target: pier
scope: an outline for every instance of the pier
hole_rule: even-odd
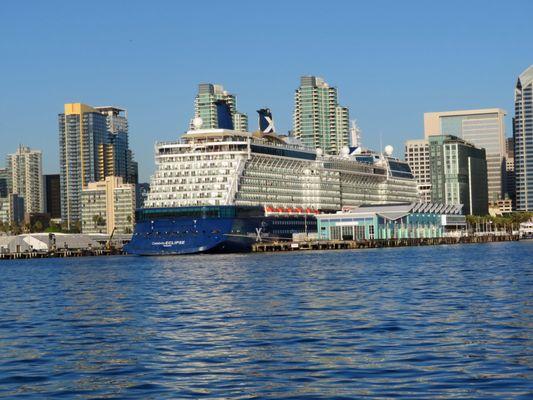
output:
[[[6,253],[0,253],[0,260],[30,259],[45,258],[58,258],[75,257],[98,256],[102,256],[119,255],[124,254],[121,250],[113,249],[76,249],[68,250],[62,249],[55,251],[48,252],[38,251],[33,251]]]
[[[504,235],[467,236],[457,237],[421,238],[385,239],[363,240],[326,240],[302,241],[256,242],[252,247],[252,252],[268,252],[291,251],[314,250],[332,250],[361,249],[395,247],[418,246],[447,245],[477,243],[503,242],[510,241],[518,241],[520,236],[512,234]]]
[[[130,240],[131,235],[120,235],[110,236],[103,234],[74,234],[52,233],[35,233],[33,234],[25,234],[13,236],[0,236],[0,260],[32,259],[43,258],[56,258],[77,257],[118,255],[124,254],[123,249],[123,244]]]

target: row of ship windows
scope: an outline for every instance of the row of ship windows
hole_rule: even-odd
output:
[[[166,156],[168,155],[162,156],[160,155],[155,158],[159,161],[166,163],[178,163],[184,165],[190,165],[190,163],[195,162],[217,161],[219,162],[224,161],[228,162],[236,158],[236,154],[225,154],[221,155],[217,158],[206,156]]]
[[[213,205],[217,206],[222,204],[220,199],[190,199],[188,200],[180,200],[170,201],[166,200],[160,201],[148,201],[145,203],[145,207],[172,207],[195,206],[200,206]]]
[[[249,177],[253,177],[271,179],[277,179],[288,180],[286,179],[300,180],[304,179],[309,180],[309,179],[334,182],[338,181],[338,176],[329,176],[324,174],[319,176],[315,175],[291,175],[280,171],[279,173],[273,172],[269,173],[265,172],[254,171],[250,171],[246,170],[244,176]]]
[[[180,177],[165,177],[163,178],[159,177],[154,180],[154,186],[160,185],[179,184],[204,183],[224,183],[228,182],[228,176],[218,177],[213,176],[211,177],[190,177],[186,178]]]
[[[192,192],[186,193],[182,192],[180,193],[164,194],[164,192],[154,192],[150,199],[151,201],[162,200],[185,199],[208,198],[220,198],[224,197],[225,192]],[[155,194],[157,193],[162,193],[159,195]]]
[[[237,162],[228,159],[215,161],[211,160],[185,161],[180,161],[182,160],[174,161],[166,158],[163,160],[159,160],[165,163],[161,165],[161,169],[173,170],[178,169],[187,169],[196,168],[203,167],[201,168],[216,167],[224,167],[233,166],[237,165]]]
[[[193,196],[194,192],[203,191],[221,191],[226,192],[228,188],[224,185],[208,186],[201,185],[200,187],[196,186],[181,186],[163,187],[155,188],[151,192],[154,196],[158,194],[162,194],[163,195],[169,193],[175,194],[178,192],[189,192]]]
[[[137,232],[132,235],[137,236],[169,236],[167,235],[182,236],[192,235],[196,236],[200,233],[204,234],[208,233],[204,230],[200,231],[196,230],[186,230],[182,231],[166,231],[162,232],[158,231],[154,231],[145,233],[137,233]],[[220,234],[220,230],[213,230],[209,233],[216,235],[216,234]],[[237,231],[238,234],[241,231]]]
[[[175,172],[175,177],[201,176],[208,176],[213,175],[217,176],[222,175],[228,175],[232,174],[235,170],[225,169],[218,169],[213,171],[216,173],[206,173],[206,171],[194,171],[196,170],[189,171],[185,171]],[[161,172],[158,172],[155,176],[161,179]]]
[[[340,192],[338,188],[314,188],[299,190],[289,190],[291,189],[284,190],[281,188],[271,188],[268,190],[264,190],[264,188],[255,186],[242,186],[241,190],[239,190],[238,194],[244,194],[251,193],[259,195],[263,195],[265,193],[270,193],[276,195],[287,193],[287,195],[308,197],[312,195],[316,196],[314,197],[321,196],[333,195]]]
[[[273,193],[280,192],[290,194],[288,193],[296,194],[312,192],[329,193],[338,193],[339,191],[338,187],[323,187],[325,186],[317,187],[311,187],[295,188],[291,189],[286,187],[269,187],[248,185],[242,185],[240,192],[249,192],[260,193],[264,192]]]
[[[272,186],[265,187],[264,185],[243,184],[240,191],[249,191],[257,193],[268,192],[297,193],[320,192],[321,194],[328,193],[338,193],[339,191],[338,186],[316,185],[306,185],[299,187],[288,187],[288,185],[281,187],[280,185]],[[357,188],[353,188],[351,191],[355,191],[359,192],[365,189],[365,187],[359,187]],[[346,190],[344,192],[349,194],[350,190]],[[367,186],[366,189],[374,188],[370,186]]]
[[[222,166],[217,166],[210,167],[200,166],[189,166],[185,168],[176,168],[163,170],[163,169],[158,170],[157,173],[159,175],[171,175],[180,176],[197,175],[215,175],[227,173],[234,170],[235,166],[231,165],[227,166]],[[227,169],[228,167],[233,169]]]
[[[298,204],[313,198],[314,197],[300,196],[288,196],[265,194],[267,195],[261,195],[249,193],[239,193],[238,196],[239,199],[244,200],[266,201],[287,202],[293,204]],[[331,197],[325,196],[317,196],[315,197],[317,200],[324,201],[329,200],[335,202],[336,205],[340,200],[340,198],[335,196]]]
[[[306,224],[306,222],[304,219],[300,220],[286,220],[281,219],[277,220],[273,220],[273,225],[299,225],[303,226],[308,225],[312,225],[312,224],[309,220]]]

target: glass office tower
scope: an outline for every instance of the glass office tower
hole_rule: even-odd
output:
[[[461,138],[478,148],[486,150],[489,202],[494,202],[505,197],[505,163],[506,151],[504,118],[506,114],[504,110],[497,108],[489,109],[466,110],[426,113],[424,115],[424,125],[426,139],[431,135],[452,135]]]
[[[519,76],[515,89],[515,114],[513,120],[514,152],[515,183],[516,187],[516,209],[520,211],[533,211],[533,64]]]
[[[435,135],[429,137],[431,182],[431,199],[433,203],[456,204],[463,204],[463,210],[465,214],[487,215],[488,211],[488,194],[486,154],[484,149],[479,149],[467,142],[457,137],[450,135]]]

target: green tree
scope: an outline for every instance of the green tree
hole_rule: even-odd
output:
[[[44,227],[43,226],[42,222],[39,220],[37,220],[34,225],[33,230],[35,232],[42,232]]]
[[[10,230],[11,234],[16,235],[18,235],[22,233],[22,229],[20,225],[15,222],[12,222],[10,226]]]
[[[81,221],[76,221],[71,229],[71,232],[74,233],[81,233]]]
[[[63,232],[63,230],[61,226],[56,224],[52,224],[47,228],[46,228],[44,232],[50,233],[54,233]]]

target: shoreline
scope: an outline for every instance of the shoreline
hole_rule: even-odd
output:
[[[342,240],[330,241],[322,240],[293,242],[295,241],[279,242],[258,242],[253,244],[251,249],[248,253],[268,253],[277,252],[338,250],[363,249],[428,246],[506,242],[523,240],[517,235],[508,234],[504,235],[469,236],[457,237],[433,238],[387,239],[363,240],[354,241],[352,240]],[[14,253],[0,253],[0,260],[14,260],[48,258],[64,258],[106,256],[128,255],[120,249],[88,249],[64,249],[47,252],[39,251],[34,251]]]
[[[362,249],[400,247],[433,246],[440,245],[471,244],[500,242],[519,241],[520,239],[519,235],[506,234],[504,235],[470,236],[456,237],[428,238],[381,239],[367,240],[343,240],[327,241],[323,240],[319,241],[289,242],[255,243],[252,247],[252,252],[256,253],[271,252],[296,251],[331,250]]]

